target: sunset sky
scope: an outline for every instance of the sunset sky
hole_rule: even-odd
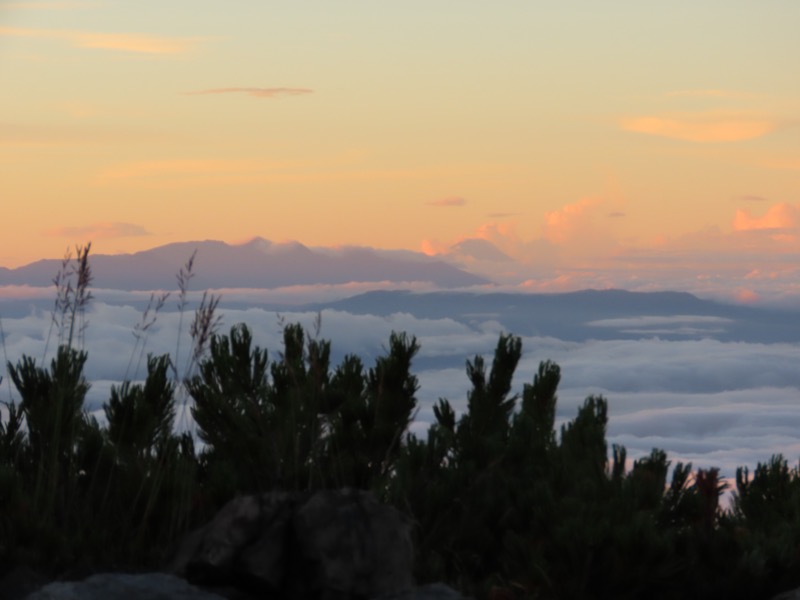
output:
[[[60,257],[66,247],[92,240],[95,253],[131,252],[178,240],[211,239],[239,242],[255,236],[319,246],[360,245],[441,253],[465,238],[485,238],[533,270],[545,263],[573,273],[604,272],[610,285],[627,285],[647,270],[652,281],[676,267],[688,278],[729,277],[744,300],[764,283],[797,287],[800,252],[800,35],[800,4],[795,0],[642,2],[633,0],[491,3],[480,1],[331,2],[213,1],[30,0],[0,2],[0,265],[14,267],[44,257]]]

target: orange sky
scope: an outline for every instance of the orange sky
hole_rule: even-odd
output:
[[[563,267],[632,269],[643,261],[681,261],[702,276],[735,264],[740,278],[781,276],[793,284],[800,250],[800,83],[794,58],[800,56],[800,2],[785,0],[764,4],[715,0],[653,4],[632,1],[491,4],[477,1],[337,2],[202,1],[25,0],[0,3],[0,266],[17,266],[42,257],[60,257],[66,247],[92,240],[97,253],[129,252],[177,240],[214,239],[236,242],[256,235],[275,240],[295,239],[312,246],[353,244],[441,252],[467,236],[487,239],[528,265],[553,260]]]

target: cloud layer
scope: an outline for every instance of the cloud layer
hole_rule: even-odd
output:
[[[793,463],[800,457],[800,445],[795,434],[800,427],[800,344],[723,343],[709,338],[691,341],[667,341],[652,337],[623,340],[568,342],[552,337],[529,336],[523,339],[524,354],[515,376],[514,391],[531,380],[540,360],[553,359],[563,368],[557,415],[559,424],[574,417],[587,394],[603,394],[610,406],[609,442],[626,445],[631,459],[648,454],[654,446],[667,450],[672,461],[690,461],[701,467],[719,466],[729,478],[740,465],[752,466],[780,451]],[[386,317],[322,310],[320,336],[333,341],[334,361],[351,352],[362,356],[367,364],[385,351],[391,331],[405,331],[418,337],[422,348],[414,367],[420,381],[420,411],[412,430],[421,433],[433,419],[432,406],[440,396],[448,398],[459,412],[465,410],[468,385],[463,362],[478,353],[490,357],[503,326],[487,317],[467,324],[447,318],[423,319],[401,312]],[[141,318],[141,311],[125,302],[139,296],[119,293],[113,303],[96,302],[89,311],[87,376],[93,383],[89,398],[89,409],[97,412],[108,397],[110,386],[124,377],[142,376],[145,354],[171,353],[182,373],[188,373],[190,340],[185,326],[178,337],[179,319],[172,299],[138,347],[132,332]],[[25,312],[25,299],[0,301],[0,314],[19,314],[3,318],[6,353],[13,363],[24,353],[41,360],[51,321],[48,312],[33,308]],[[222,309],[225,330],[234,323],[247,322],[257,343],[275,357],[281,349],[281,323],[300,322],[312,333],[317,313],[272,311],[259,308]],[[675,326],[682,323],[707,324],[707,320],[679,316],[673,319],[637,320],[612,326]],[[317,292],[311,288],[293,292],[310,300]],[[10,394],[3,381],[2,396]],[[191,295],[192,309],[198,301]]]
[[[198,38],[185,38],[154,36],[145,34],[96,32],[73,30],[45,29],[0,26],[0,36],[6,36],[63,41],[74,47],[82,48],[108,50],[140,54],[159,55],[174,55],[185,54],[191,50],[202,40]]]
[[[682,290],[708,298],[739,302],[794,306],[800,298],[800,204],[785,202],[769,203],[761,196],[746,194],[734,199],[749,205],[731,210],[727,227],[708,227],[680,235],[638,239],[624,234],[625,223],[634,218],[624,207],[624,202],[600,197],[586,197],[545,213],[538,228],[528,226],[522,218],[506,221],[493,220],[478,227],[473,233],[447,241],[427,239],[421,243],[422,252],[450,260],[462,267],[487,277],[498,284],[516,286],[530,292],[569,291],[590,288],[619,288],[633,291]],[[482,261],[462,251],[465,243],[479,243],[493,246],[512,261],[487,260],[492,254],[484,251]]]

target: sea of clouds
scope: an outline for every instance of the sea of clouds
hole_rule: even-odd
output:
[[[796,465],[800,455],[800,344],[723,342],[710,338],[687,340],[661,339],[650,330],[639,339],[566,341],[553,337],[523,337],[523,357],[516,372],[514,391],[518,393],[531,381],[540,361],[550,359],[560,364],[562,376],[557,405],[558,425],[574,417],[587,395],[603,395],[609,402],[608,442],[626,446],[629,459],[641,457],[657,447],[666,450],[672,462],[690,462],[696,467],[719,467],[723,476],[732,478],[738,466],[754,467],[779,452]],[[419,380],[419,410],[411,431],[422,436],[433,419],[432,406],[440,398],[448,398],[457,411],[465,410],[468,387],[464,361],[480,353],[489,363],[503,325],[491,319],[469,325],[452,319],[422,319],[403,312],[384,317],[327,310],[320,312],[289,311],[279,312],[259,307],[226,309],[223,297],[221,333],[226,333],[233,324],[244,322],[251,328],[255,342],[276,359],[282,349],[282,324],[300,322],[310,334],[332,341],[334,365],[347,353],[358,354],[368,366],[385,351],[392,330],[416,336],[421,346],[414,368]],[[89,353],[86,375],[92,385],[85,408],[103,420],[102,405],[108,398],[111,386],[126,378],[142,378],[147,353],[172,355],[183,375],[191,372],[189,324],[200,297],[192,294],[183,322],[171,297],[153,325],[138,340],[132,332],[142,320],[142,296],[100,292],[86,314],[85,346]],[[56,345],[50,312],[33,300],[43,295],[38,293],[7,295],[0,302],[5,359],[14,363],[24,355],[49,361]],[[663,319],[658,323],[643,323],[640,319],[615,326],[686,326],[686,317],[675,323]],[[0,397],[4,400],[19,398],[5,374]],[[192,428],[184,411],[179,418],[179,428]]]

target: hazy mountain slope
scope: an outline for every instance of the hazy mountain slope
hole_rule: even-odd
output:
[[[170,244],[134,254],[120,255],[94,255],[90,257],[95,287],[130,290],[175,288],[175,275],[196,249],[194,289],[233,287],[252,288],[270,288],[293,285],[330,284],[359,282],[395,281],[399,282],[424,281],[446,289],[488,283],[486,279],[469,273],[447,263],[419,254],[415,256],[389,255],[367,248],[347,248],[334,252],[311,249],[295,242],[279,244],[258,238],[242,245],[231,245],[217,241],[185,242]],[[0,271],[0,285],[23,284],[38,286],[49,285],[61,264],[61,260],[42,260],[16,269]]]

